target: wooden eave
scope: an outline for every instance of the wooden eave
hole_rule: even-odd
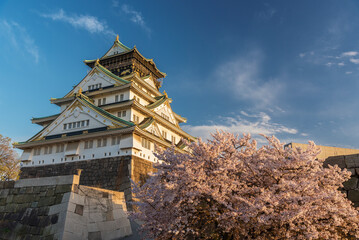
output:
[[[173,111],[174,116],[179,122],[183,122],[186,123],[187,122],[187,118],[183,117],[178,114],[177,114],[174,112]]]
[[[133,105],[132,106],[136,107],[136,110],[140,110],[144,115],[153,117],[158,122],[164,126],[165,127],[172,130],[173,131],[192,141],[194,141],[197,139],[184,131],[178,126],[177,126],[163,118],[163,117],[152,111],[143,106],[136,101],[133,101]]]
[[[37,118],[32,118],[31,121],[33,124],[37,124],[41,126],[47,125],[49,124],[61,114],[56,114],[54,115],[49,116],[45,117]]]
[[[106,135],[113,135],[133,132],[135,128],[135,126],[130,127],[113,129],[109,129],[105,131],[96,132],[90,133],[84,133],[80,135],[70,136],[65,136],[60,138],[48,139],[44,139],[30,142],[16,143],[15,142],[14,147],[24,150],[28,148],[50,144],[60,143],[72,141],[76,141],[84,139],[95,138],[100,137]]]

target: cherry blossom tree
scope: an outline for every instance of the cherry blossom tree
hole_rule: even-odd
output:
[[[251,140],[250,135],[245,135],[241,138],[226,132],[218,132],[213,135],[213,139],[206,142],[200,141],[189,144],[190,153],[178,153],[172,148],[159,153],[158,158],[164,161],[155,165],[157,172],[152,174],[142,186],[134,185],[134,192],[137,199],[136,210],[131,217],[143,221],[142,228],[149,238],[160,239],[354,239],[359,236],[359,214],[352,204],[339,189],[344,181],[350,179],[350,173],[335,166],[323,167],[323,161],[315,159],[320,151],[311,141],[307,150],[286,148],[274,137],[265,137],[269,144],[258,149],[255,140]]]
[[[19,176],[20,169],[19,162],[17,155],[11,144],[11,139],[0,135],[0,181],[17,180]]]

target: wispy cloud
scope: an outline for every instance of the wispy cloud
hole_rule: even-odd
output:
[[[19,51],[24,50],[32,56],[34,57],[35,63],[39,63],[39,49],[32,37],[30,36],[25,28],[16,22],[12,21],[2,20],[0,20],[0,36],[9,41],[11,45]]]
[[[350,57],[350,62],[351,62],[355,64],[359,64],[359,59],[351,58]]]
[[[149,34],[151,33],[151,30],[147,25],[141,12],[135,10],[130,6],[126,4],[123,4],[121,8],[122,11],[126,14],[130,16],[130,20],[134,23],[140,26],[141,27]],[[117,2],[116,4],[118,4]]]
[[[73,27],[82,29],[86,30],[91,33],[100,33],[110,35],[115,35],[114,31],[110,29],[105,21],[100,21],[97,17],[88,15],[76,15],[74,14],[70,15],[66,14],[64,10],[60,9],[58,12],[47,14],[40,14],[42,17],[51,19],[55,21],[60,21],[68,23],[72,25]]]
[[[340,55],[343,57],[350,57],[358,55],[358,52],[356,51],[347,51],[349,52],[344,52]]]
[[[210,134],[218,130],[223,130],[231,132],[235,134],[250,133],[256,138],[258,138],[259,134],[271,135],[282,134],[288,134],[293,135],[298,133],[298,130],[293,128],[287,127],[281,124],[275,123],[271,121],[271,117],[267,114],[263,112],[259,112],[258,114],[248,114],[247,112],[241,111],[237,116],[233,117],[219,117],[216,123],[200,125],[198,126],[187,125],[183,126],[184,129],[194,136],[199,137],[203,139],[210,139]]]
[[[219,66],[215,72],[215,76],[218,80],[218,84],[220,84],[222,88],[226,88],[226,90],[231,92],[235,97],[239,99],[252,101],[255,106],[261,108],[271,105],[276,101],[278,96],[284,88],[284,84],[277,79],[270,78],[268,79],[262,79],[260,75],[261,69],[261,60],[263,57],[259,51],[254,51],[246,56],[225,63]]]

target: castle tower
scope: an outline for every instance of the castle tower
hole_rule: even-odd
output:
[[[136,181],[146,176],[147,172],[152,170],[152,162],[158,161],[153,153],[155,145],[161,148],[166,148],[174,145],[176,150],[180,152],[184,151],[181,139],[194,140],[196,139],[182,130],[179,125],[187,119],[177,114],[171,108],[172,99],[167,96],[166,92],[160,93],[161,81],[166,75],[158,70],[153,60],[143,57],[135,47],[131,49],[122,44],[117,37],[112,47],[100,59],[83,61],[92,69],[75,87],[62,98],[52,98],[51,103],[60,106],[60,113],[52,116],[33,118],[31,122],[41,125],[43,129],[25,142],[18,143],[14,146],[24,151],[21,157],[22,168],[21,178],[43,177],[72,174],[78,169],[83,169],[80,184],[105,188],[125,192],[129,190],[129,177]]]

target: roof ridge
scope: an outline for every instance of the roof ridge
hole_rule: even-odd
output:
[[[110,77],[114,78],[114,79],[126,84],[129,83],[130,83],[130,81],[122,79],[122,78],[114,74],[109,70],[103,66],[98,62],[97,63],[96,61],[95,66],[100,67],[98,68],[104,72],[104,73]]]
[[[157,98],[157,101],[146,106],[146,108],[151,109],[156,108],[156,107],[161,105],[169,99],[169,98],[166,97],[166,95],[162,95],[162,96],[155,97],[156,100]]]

